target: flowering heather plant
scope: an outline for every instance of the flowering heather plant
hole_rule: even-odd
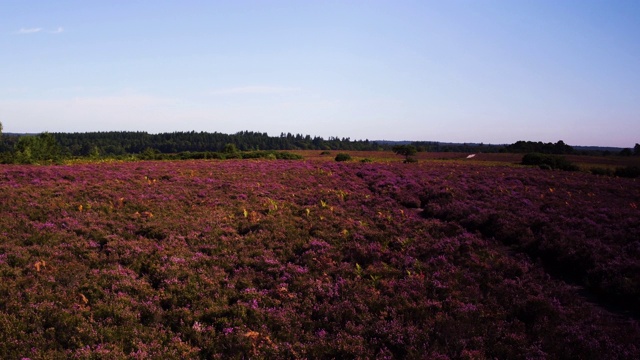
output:
[[[477,358],[533,359],[556,358],[640,359],[640,329],[637,322],[639,291],[640,186],[633,180],[535,169],[423,161],[409,166],[399,163],[322,162],[246,160],[82,164],[41,167],[10,165],[0,167],[0,359],[241,358],[384,358]]]

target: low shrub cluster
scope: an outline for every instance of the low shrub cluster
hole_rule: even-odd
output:
[[[163,154],[152,150],[148,150],[137,156],[138,159],[143,160],[184,160],[217,159],[221,160],[232,159],[272,159],[295,160],[299,160],[304,158],[300,155],[287,152],[273,151],[255,151],[241,152],[237,151],[223,152],[184,152],[173,154]]]
[[[635,178],[640,177],[640,167],[636,166],[629,166],[625,167],[619,167],[615,169],[596,167],[590,169],[590,172],[595,175],[612,176],[622,177],[629,178]]]
[[[578,171],[579,167],[569,161],[564,157],[559,155],[555,155],[536,153],[529,153],[524,155],[522,159],[522,165],[531,165],[538,166],[542,169],[557,169],[567,171]]]
[[[635,178],[640,177],[640,167],[636,166],[630,166],[626,167],[620,167],[615,170],[615,176],[622,177],[631,178]]]
[[[346,153],[340,153],[336,155],[335,160],[335,161],[340,162],[349,161],[352,159],[350,155]]]

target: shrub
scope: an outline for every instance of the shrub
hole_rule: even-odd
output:
[[[142,160],[155,160],[157,159],[160,152],[157,150],[150,147],[147,147],[142,153],[138,154],[138,158]]]
[[[298,160],[303,159],[303,156],[296,154],[285,152],[276,152],[274,153],[277,159],[288,160]]]
[[[264,152],[257,151],[253,151],[251,152],[246,152],[241,154],[241,158],[244,159],[252,159],[263,158],[267,156],[268,155]]]
[[[392,148],[393,152],[399,155],[405,156],[407,158],[417,153],[417,149],[415,146],[411,145],[397,145]]]
[[[596,175],[613,176],[614,174],[614,173],[611,169],[595,167],[590,169],[591,174]]]
[[[227,154],[234,154],[238,152],[238,150],[235,144],[231,143],[229,143],[225,145],[223,152]]]
[[[640,177],[640,167],[636,166],[626,166],[628,167],[623,167],[615,169],[615,176],[622,177],[631,178],[635,178]]]
[[[249,152],[241,153],[240,157],[243,159],[268,159],[273,160],[277,159],[286,160],[296,160],[303,159],[303,157],[299,155],[291,153],[286,152],[264,151],[255,151]],[[231,158],[228,155],[227,158]]]
[[[242,159],[242,154],[238,152],[232,153],[226,153],[226,152],[222,154],[224,157],[224,159]]]
[[[335,161],[341,162],[346,161],[347,161],[351,160],[351,156],[348,154],[344,153],[340,153],[335,157]]]
[[[13,156],[13,162],[23,164],[33,164],[42,163],[59,162],[62,158],[62,152],[60,146],[52,135],[46,132],[35,136],[28,135],[20,137],[15,147],[15,152]]]
[[[572,163],[562,156],[544,154],[536,153],[529,153],[524,155],[522,161],[522,165],[536,165],[543,169],[558,169],[568,171],[575,171],[579,170],[578,166]]]

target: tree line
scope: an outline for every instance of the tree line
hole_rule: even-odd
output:
[[[192,131],[154,134],[143,132],[99,132],[77,133],[43,133],[36,135],[13,135],[0,138],[0,162],[15,163],[54,162],[65,158],[80,157],[98,158],[105,157],[122,157],[135,154],[138,158],[213,158],[237,156],[236,152],[245,152],[247,156],[262,156],[264,151],[291,150],[335,150],[372,151],[389,149],[390,146],[367,140],[352,140],[348,138],[331,137],[327,139],[298,134],[282,133],[278,136],[270,136],[266,133],[244,131],[233,134],[198,132]]]
[[[222,152],[228,144],[232,144],[240,151],[275,150],[359,150],[364,151],[379,150],[381,146],[376,143],[365,140],[353,141],[347,138],[332,137],[326,140],[321,137],[307,135],[283,133],[278,136],[270,136],[266,133],[247,131],[242,131],[235,134],[200,132],[191,131],[154,134],[143,132],[103,132],[81,133],[51,133],[59,144],[73,156],[86,156],[96,152],[105,155],[139,154],[150,148],[164,154],[186,152]]]
[[[144,158],[167,158],[174,156],[185,158],[215,158],[221,156],[230,156],[228,150],[230,145],[239,152],[252,152],[257,157],[261,151],[296,150],[318,150],[323,151],[334,150],[363,151],[402,150],[401,155],[405,155],[408,162],[413,154],[408,154],[403,151],[409,149],[414,152],[450,152],[485,153],[498,152],[554,154],[558,155],[571,154],[583,154],[561,140],[555,143],[521,141],[508,145],[458,144],[418,141],[410,142],[355,140],[348,138],[331,137],[327,139],[317,136],[283,133],[278,136],[270,136],[266,133],[246,131],[231,134],[190,131],[154,134],[123,131],[75,133],[46,133],[31,135],[2,134],[2,123],[0,123],[0,163],[29,163],[47,161],[56,161],[67,158],[82,157],[100,158],[105,157],[122,157],[133,155]],[[634,148],[621,150],[620,155],[640,155],[640,145],[636,144]]]

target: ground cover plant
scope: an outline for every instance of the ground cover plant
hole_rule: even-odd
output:
[[[0,359],[52,359],[291,358],[360,359],[369,358],[640,359],[640,329],[637,322],[640,287],[640,187],[637,180],[513,166],[489,166],[460,161],[382,162],[335,162],[332,155],[325,155],[326,161],[237,160],[157,161],[41,166],[3,165],[0,171]]]

